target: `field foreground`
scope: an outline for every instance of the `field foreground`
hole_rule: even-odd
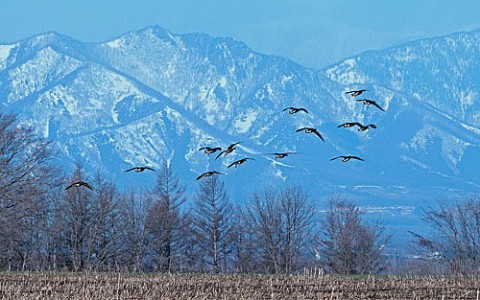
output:
[[[313,277],[305,276],[213,275],[166,275],[160,274],[139,275],[135,274],[61,273],[26,274],[4,273],[0,275],[0,299],[232,299],[236,300],[245,299],[480,299],[480,277],[364,277],[330,276]]]

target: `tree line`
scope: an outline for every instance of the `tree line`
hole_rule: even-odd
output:
[[[55,166],[53,159],[56,155],[49,142],[36,135],[33,128],[20,123],[15,115],[0,114],[0,270],[17,271],[105,271],[160,272],[245,273],[294,274],[307,269],[320,269],[327,273],[346,274],[375,274],[390,271],[392,266],[385,250],[392,237],[381,222],[368,222],[357,205],[340,197],[331,197],[326,210],[321,213],[313,198],[299,187],[265,188],[257,191],[241,205],[232,203],[223,182],[216,176],[202,179],[194,196],[187,196],[186,187],[168,162],[164,161],[159,169],[154,187],[144,191],[120,191],[114,184],[98,174],[93,176],[94,191],[82,188],[65,190],[61,169]],[[480,266],[480,200],[474,197],[454,205],[424,209],[424,219],[432,228],[432,236],[423,236],[412,232],[416,249],[423,259],[402,267],[428,272],[477,273]],[[70,183],[87,177],[80,164],[68,177]]]

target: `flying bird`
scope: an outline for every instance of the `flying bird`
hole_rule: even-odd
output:
[[[155,171],[153,168],[146,166],[142,166],[144,167],[134,167],[126,170],[125,172],[135,171],[136,172],[142,172],[146,170]]]
[[[344,123],[337,126],[337,128],[346,128],[353,127],[358,125],[362,125],[360,123],[356,122],[346,122],[348,123]]]
[[[83,186],[93,191],[93,188],[87,183],[83,181],[79,181],[75,182],[66,187],[65,190],[67,190],[73,187],[78,187]]]
[[[222,149],[219,147],[212,148],[210,147],[203,147],[199,148],[199,151],[203,151],[206,154],[211,154],[217,151],[221,151]]]
[[[220,152],[215,159],[216,161],[223,153],[224,155],[224,157],[232,152],[236,149],[235,147],[236,145],[241,143],[242,142],[239,142],[232,144],[228,146],[228,148]]]
[[[350,156],[338,156],[331,159],[329,160],[332,161],[338,159],[338,158],[342,158],[342,162],[348,162],[350,159],[354,159],[358,160],[363,161],[365,160],[357,156],[352,156],[348,155]]]
[[[355,101],[361,102],[365,105],[368,106],[373,105],[380,109],[380,110],[385,111],[382,107],[375,102],[375,101],[367,99],[359,99]]]
[[[359,124],[359,129],[357,130],[361,131],[365,131],[369,129],[370,128],[376,129],[378,127],[374,124],[370,124],[366,125]]]
[[[350,94],[352,97],[356,97],[362,94],[363,92],[368,91],[370,90],[365,89],[361,89],[359,90],[353,90],[346,92],[346,94]]]
[[[243,158],[241,159],[236,161],[228,165],[227,168],[229,168],[233,166],[237,167],[237,166],[241,165],[247,161],[248,160],[256,160],[252,158]]]
[[[204,178],[209,177],[215,174],[221,175],[224,174],[216,171],[208,171],[198,176],[196,179],[197,180]]]
[[[281,159],[286,157],[291,154],[298,154],[295,152],[284,152],[280,153],[277,152],[273,153],[267,153],[270,155],[275,155],[275,159]]]
[[[287,111],[285,110],[289,110],[289,114],[294,114],[299,112],[302,111],[306,113],[308,113],[308,111],[304,108],[286,107],[288,108],[283,109],[282,112]]]
[[[358,122],[347,122],[349,123],[344,123],[340,125],[337,126],[337,128],[347,128],[357,126],[359,127],[358,131],[364,131],[370,128],[376,128],[378,127],[374,124],[372,124],[364,125]]]
[[[325,141],[321,134],[319,133],[317,129],[309,127],[305,127],[303,128],[297,129],[296,132],[304,131],[306,133],[313,133],[319,137],[322,141]]]

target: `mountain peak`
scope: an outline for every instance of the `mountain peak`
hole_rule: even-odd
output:
[[[136,31],[134,32],[137,34],[144,36],[153,36],[163,40],[169,40],[173,38],[173,34],[171,33],[166,29],[158,25],[153,25],[155,26],[149,26]]]
[[[65,45],[74,43],[75,44],[79,44],[80,42],[71,37],[54,31],[43,33],[21,41],[21,42],[33,48],[40,48],[44,47],[48,45],[52,46],[59,45]]]

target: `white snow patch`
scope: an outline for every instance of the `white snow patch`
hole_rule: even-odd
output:
[[[248,109],[247,111],[239,115],[234,121],[234,126],[235,130],[239,133],[246,133],[251,127],[253,123],[257,118],[258,114],[258,112],[252,109]]]
[[[477,128],[463,123],[460,123],[460,125],[464,128],[473,132],[476,134],[479,134],[480,136],[480,129]]]
[[[400,205],[387,206],[383,207],[378,206],[366,205],[367,206],[362,206],[361,205],[360,210],[365,213],[377,213],[392,215],[392,216],[400,214],[401,215],[410,215],[414,212],[415,208],[414,206]]]
[[[373,188],[378,189],[382,188],[381,186],[375,185],[355,185],[354,188],[355,189],[369,188]]]
[[[356,62],[355,59],[351,59],[353,58],[344,60],[342,64],[346,66],[348,66],[352,68],[356,66]]]
[[[222,115],[220,112],[225,110],[220,109],[220,105],[218,101],[216,101],[214,97],[207,97],[205,101],[204,102],[203,107],[205,111],[206,116],[206,120],[208,124],[213,125],[215,124],[215,120],[218,119],[222,119]]]
[[[113,49],[115,49],[125,47],[125,42],[124,38],[120,38],[113,40],[106,43],[104,44],[107,46]]]
[[[16,44],[12,44],[14,45],[0,45],[0,68],[4,68],[6,59],[8,58],[12,49],[16,47]]]
[[[220,87],[225,88],[227,85],[227,78],[224,76],[222,76],[219,81],[219,83]]]
[[[391,102],[394,96],[394,94],[392,93],[387,94],[389,95],[385,95],[383,96],[385,103],[385,108],[387,111],[390,105],[390,101]]]
[[[164,110],[168,119],[175,123],[177,131],[179,135],[183,134],[186,130],[188,130],[191,124],[183,118],[183,116],[177,111],[167,106]]]
[[[283,76],[283,79],[282,77],[281,82],[282,86],[283,86],[287,85],[285,84],[292,80],[294,76],[292,75],[288,76]]]
[[[404,161],[412,163],[417,166],[423,169],[427,170],[428,168],[428,166],[420,162],[419,161],[412,158],[406,156],[402,156],[401,159]]]
[[[457,168],[457,165],[461,160],[465,151],[465,149],[469,144],[453,136],[448,136],[442,140],[442,156],[446,159],[451,170],[457,174],[460,172]]]
[[[425,126],[420,130],[416,133],[416,134],[410,141],[407,146],[407,148],[418,150],[421,149],[425,150],[429,141],[434,137],[438,135],[435,129],[429,126]]]
[[[293,168],[293,166],[289,165],[288,165],[277,160],[273,159],[269,157],[264,157],[268,160],[272,162],[272,164],[284,167]]]
[[[419,94],[415,92],[415,93],[412,94],[412,95],[415,99],[420,100],[422,99],[420,95],[421,94]]]
[[[273,98],[274,96],[274,92],[272,86],[269,84],[271,83],[267,84],[266,88],[267,90],[267,94],[268,92],[269,97]]]
[[[463,107],[470,106],[474,104],[474,101],[476,97],[477,96],[475,92],[471,91],[466,92],[462,91],[459,96],[460,96],[460,100]]]
[[[352,58],[353,59],[348,59],[344,61],[340,64],[326,71],[327,77],[342,84],[348,85],[356,83],[363,84],[367,81],[367,77],[363,75],[356,72],[355,70],[356,64],[356,60]]]
[[[406,47],[404,50],[400,51],[399,51],[394,55],[394,59],[401,62],[410,62],[415,60],[418,59],[418,56],[413,52],[411,47]]]
[[[242,151],[246,152],[246,153],[254,155],[258,155],[259,153],[259,152],[245,146],[241,144],[240,144],[238,145],[237,146],[237,147],[242,149]]]
[[[284,181],[286,181],[287,177],[288,176],[284,176],[281,171],[280,169],[276,169],[273,175],[275,176],[273,177],[276,177]]]

